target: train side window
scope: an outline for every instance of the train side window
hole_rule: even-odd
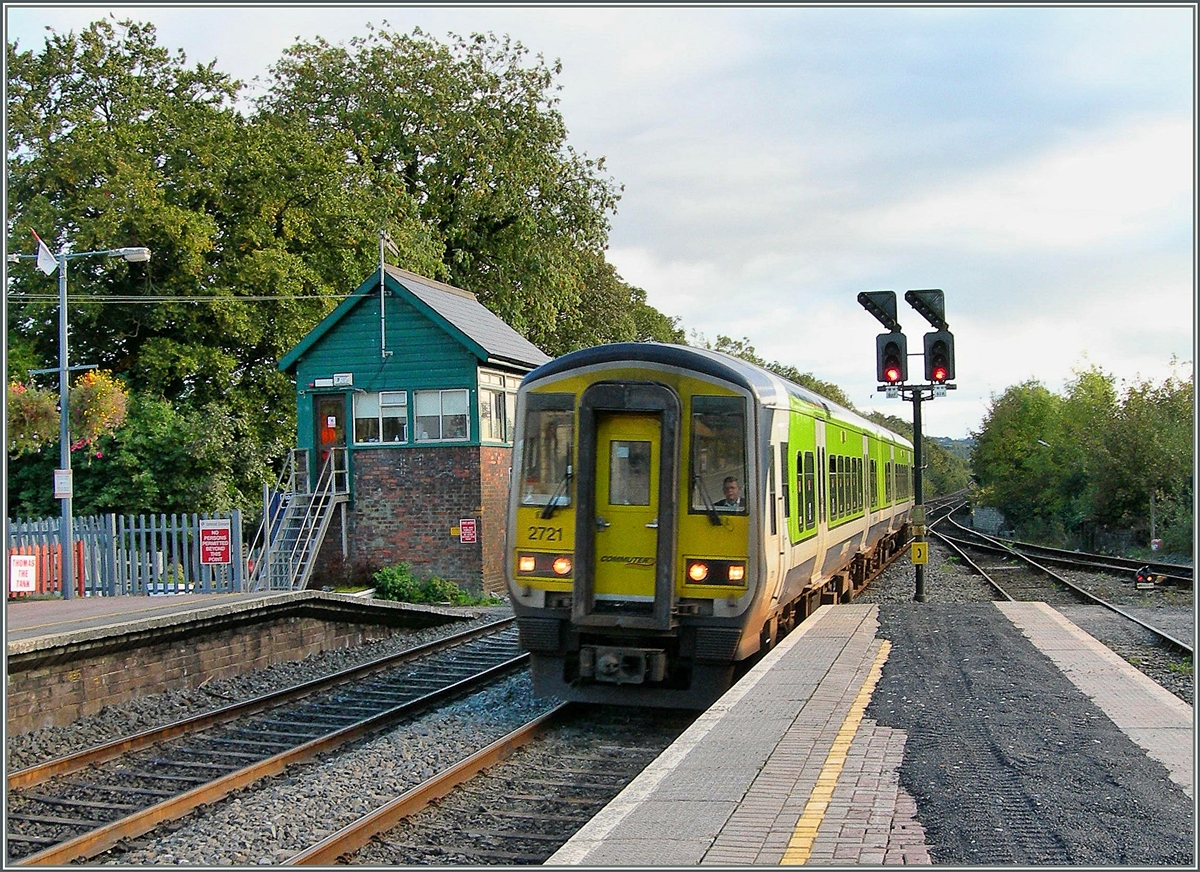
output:
[[[776,500],[777,489],[775,475],[775,454],[773,450],[769,454],[767,479],[768,483],[768,513],[770,520],[770,536],[778,535],[777,512],[778,508]],[[786,478],[785,481],[785,493],[786,491]]]
[[[862,511],[863,505],[863,493],[862,459],[856,456],[853,460],[854,480],[853,479],[854,488],[854,507],[856,512]]]
[[[885,503],[890,505],[892,502],[892,461],[885,462]]]
[[[872,457],[869,464],[870,487],[870,508],[877,509],[879,505],[878,484],[878,476],[877,461]]]
[[[532,394],[528,394],[522,443],[521,504],[544,506],[551,503],[557,506],[571,505],[570,469],[574,419],[574,396],[570,394]]]
[[[847,460],[845,456],[840,455],[837,457],[838,475],[838,487],[839,517],[844,517],[849,514]]]
[[[817,478],[817,502],[820,522],[824,523],[826,519],[826,492],[825,477],[823,473],[825,452],[824,448],[818,449],[817,466],[818,473]]]
[[[691,513],[705,513],[714,509],[723,512],[746,514],[750,498],[759,499],[748,492],[746,453],[746,401],[740,397],[694,396],[692,400],[691,431],[691,464],[689,486],[690,492],[689,509]],[[740,506],[721,506],[724,499],[724,482],[729,476],[736,480],[741,492]]]
[[[830,455],[828,459],[829,492],[830,514],[830,521],[837,520],[840,516],[839,509],[837,485],[838,485],[836,455]]]
[[[815,479],[814,458],[812,452],[804,452],[804,502],[805,526],[810,529],[815,526]]]
[[[790,519],[790,500],[789,473],[787,460],[788,456],[788,442],[783,442],[780,449],[781,463],[781,480],[783,484],[783,493],[784,515],[785,519]]]

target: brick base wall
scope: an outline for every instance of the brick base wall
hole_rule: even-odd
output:
[[[337,622],[296,615],[252,626],[231,627],[187,639],[156,643],[79,658],[68,665],[47,658],[34,668],[13,670],[11,663],[7,679],[7,730],[19,735],[43,727],[69,724],[79,718],[139,696],[167,691],[192,689],[212,680],[231,677],[280,663],[297,660],[325,651],[351,647],[406,631],[398,627]]]
[[[406,561],[418,577],[439,576],[476,592],[503,589],[503,547],[511,449],[498,447],[441,447],[374,450],[354,452],[354,503],[348,518],[348,548],[351,560],[363,560],[382,565]],[[452,531],[465,518],[477,520],[477,542],[464,544]]]

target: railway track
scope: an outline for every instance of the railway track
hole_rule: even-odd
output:
[[[286,865],[329,865],[335,863],[378,866],[403,865],[536,865],[544,862],[649,764],[693,721],[697,713],[663,710],[644,710],[564,704],[540,717],[287,861]]]
[[[1042,601],[1053,606],[1072,606],[1080,604],[1101,607],[1137,625],[1154,636],[1160,644],[1189,659],[1194,655],[1192,645],[1177,635],[1133,614],[1044,565],[1049,560],[1036,560],[1028,548],[1018,548],[960,525],[951,516],[937,521],[939,527],[947,523],[954,527],[956,535],[950,535],[931,526],[930,531],[979,573],[1003,598],[1014,601]],[[1056,564],[1084,571],[1117,571],[1120,567],[1102,563],[1103,558],[1093,555],[1080,555],[1055,549],[1041,549],[1053,553]]]
[[[55,865],[93,858],[123,839],[138,836],[312,756],[376,732],[524,666],[528,656],[520,651],[512,618],[353,668],[323,679],[123,739],[8,775],[6,858],[12,865]]]

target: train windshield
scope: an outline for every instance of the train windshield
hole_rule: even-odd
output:
[[[571,504],[571,449],[573,442],[574,410],[574,397],[570,394],[532,394],[528,395],[523,440],[520,491],[521,504],[533,506],[567,506]]]
[[[695,396],[692,400],[691,441],[690,511],[702,513],[747,513],[746,477],[746,406],[744,398]]]

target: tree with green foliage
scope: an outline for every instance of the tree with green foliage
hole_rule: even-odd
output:
[[[1147,380],[1130,386],[1119,396],[1112,377],[1094,368],[1076,374],[1059,397],[1034,380],[1008,388],[1001,397],[994,397],[976,438],[972,459],[982,504],[999,507],[1020,534],[1095,548],[1098,535],[1118,529],[1132,531],[1137,542],[1148,542],[1152,528],[1174,553],[1190,553],[1193,540],[1193,500],[1194,394],[1192,377],[1171,376],[1159,385]]]
[[[441,259],[451,283],[475,293],[483,304],[551,355],[587,344],[588,337],[560,329],[579,319],[590,329],[600,329],[628,298],[624,293],[609,297],[613,277],[600,265],[620,189],[604,173],[604,161],[579,154],[566,142],[567,130],[557,106],[555,79],[562,67],[530,54],[519,42],[490,34],[452,35],[447,45],[417,29],[408,35],[384,27],[336,46],[322,39],[294,44],[273,68],[270,90],[258,104],[263,114],[292,126],[305,126],[318,141],[330,145],[381,186],[398,188],[418,204],[418,213],[441,247]]]

